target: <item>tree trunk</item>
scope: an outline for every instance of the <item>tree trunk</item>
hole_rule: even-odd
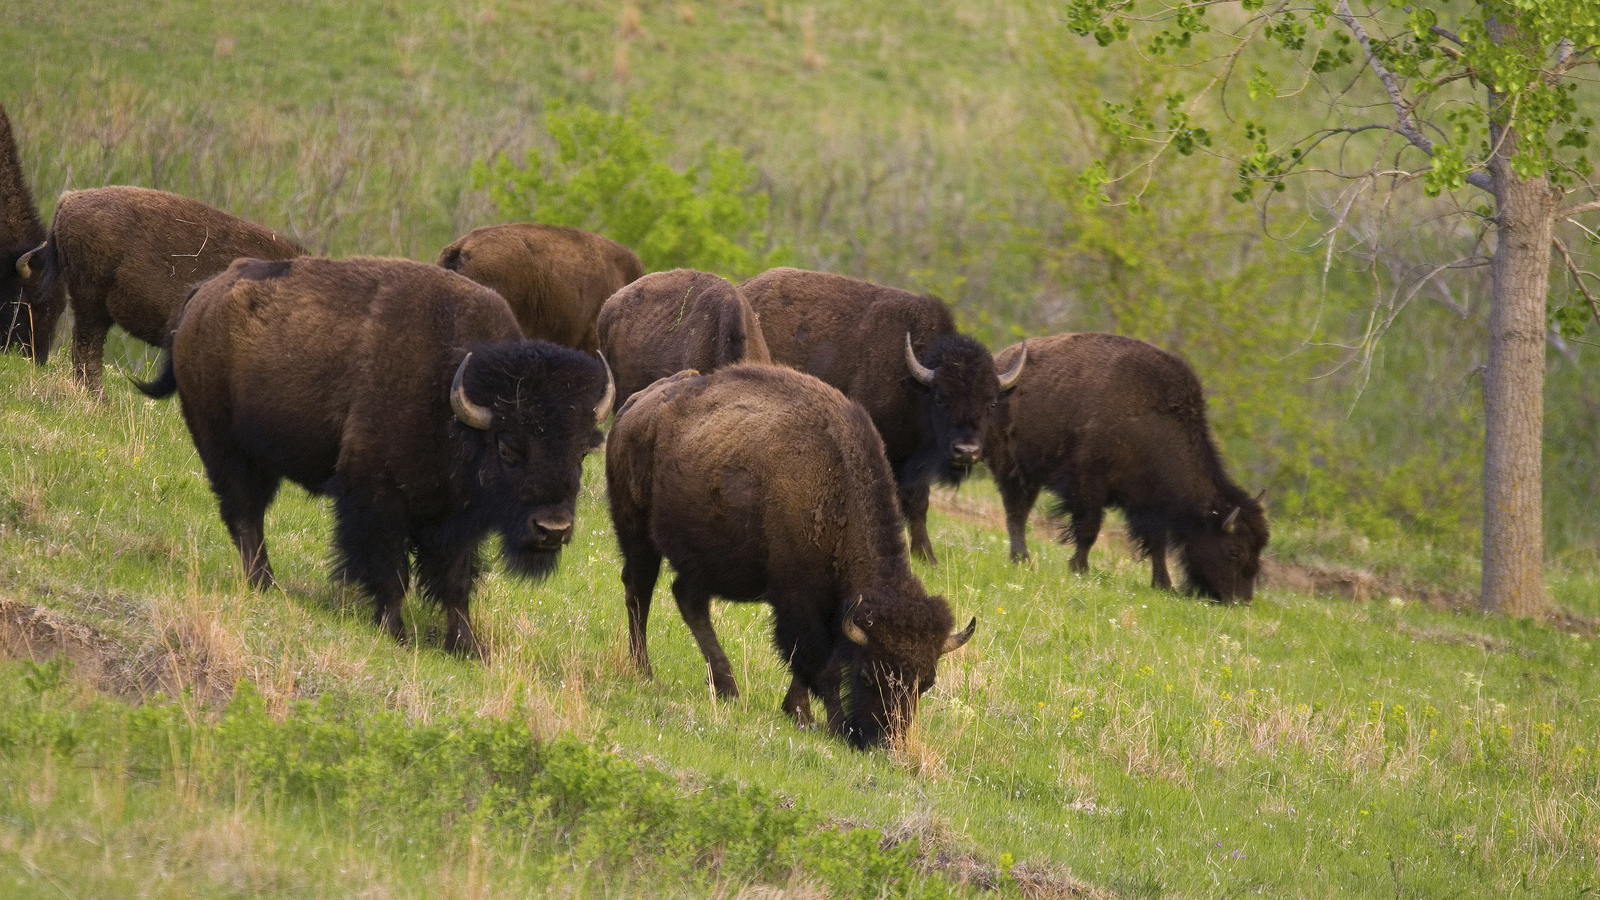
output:
[[[1508,162],[1516,144],[1514,132],[1500,140],[1501,150],[1489,163],[1497,206],[1487,369],[1484,376],[1485,428],[1483,555],[1481,609],[1516,616],[1540,616],[1544,611],[1541,456],[1545,365],[1544,339],[1553,225],[1559,194],[1544,178],[1522,179],[1512,171]]]

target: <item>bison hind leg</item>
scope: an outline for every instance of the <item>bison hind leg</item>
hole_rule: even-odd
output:
[[[240,555],[249,583],[259,590],[273,585],[274,579],[264,540],[264,513],[275,496],[281,480],[277,475],[255,464],[241,452],[233,448],[202,454],[213,490],[218,497],[220,514]]]
[[[709,668],[710,682],[719,698],[737,698],[739,693],[731,665],[716,635],[709,613],[711,594],[704,587],[687,579],[680,573],[674,580],[672,588],[680,613],[696,640]]]

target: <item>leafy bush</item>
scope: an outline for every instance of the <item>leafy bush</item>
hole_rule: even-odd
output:
[[[557,149],[552,160],[539,148],[529,150],[524,168],[516,166],[504,152],[491,163],[475,161],[472,171],[473,186],[486,188],[504,217],[578,227],[605,235],[635,250],[649,271],[685,267],[735,276],[749,275],[780,262],[784,249],[765,250],[769,195],[755,187],[757,173],[737,148],[707,142],[692,165],[679,172],[666,161],[670,148],[666,139],[649,131],[635,115],[606,114],[587,106],[565,107],[555,104],[545,115],[545,126]]]

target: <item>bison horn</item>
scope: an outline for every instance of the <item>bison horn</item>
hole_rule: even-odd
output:
[[[32,274],[29,262],[30,258],[41,250],[48,244],[48,239],[47,241],[32,249],[18,258],[15,265],[16,271],[19,276],[24,279],[29,279]]]
[[[491,409],[474,404],[467,396],[463,383],[466,370],[472,354],[469,352],[460,363],[454,377],[450,395],[451,405],[456,416],[463,424],[478,430],[487,430],[492,424],[494,415]]]
[[[1236,507],[1227,517],[1222,524],[1222,533],[1231,535],[1235,532],[1237,520],[1242,507]]]
[[[1008,391],[1014,388],[1026,363],[1028,351],[1024,340],[1019,357],[1011,369],[1004,373],[999,374],[999,387],[1002,392]]]
[[[865,632],[851,617],[846,617],[842,624],[842,630],[844,634],[851,642],[864,647],[868,645],[869,641],[868,635]]]
[[[974,636],[976,625],[976,620],[974,616],[969,622],[968,626],[960,632],[948,635],[944,644],[941,655],[950,653],[964,646]]]
[[[603,353],[599,353],[600,359],[605,369],[607,377],[607,385],[605,393],[595,407],[596,427],[602,425],[609,414],[614,401],[616,392],[613,374]]]
[[[921,364],[917,358],[913,349],[911,336],[908,331],[906,335],[905,352],[907,364],[914,377],[923,385],[931,386],[935,376],[935,371]]]

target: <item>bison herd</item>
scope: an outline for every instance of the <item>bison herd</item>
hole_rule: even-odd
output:
[[[436,266],[402,259],[309,257],[289,238],[178,195],[128,186],[66,192],[46,232],[28,191],[4,110],[0,110],[0,308],[5,347],[46,363],[61,312],[71,303],[73,376],[100,395],[103,342],[112,323],[164,351],[159,375],[138,389],[157,399],[174,393],[251,584],[272,584],[262,517],[284,478],[333,501],[336,573],[372,598],[374,624],[401,639],[400,604],[412,581],[447,613],[446,650],[477,652],[468,610],[485,536],[497,532],[509,571],[536,579],[551,572],[573,531],[584,457],[603,443],[609,506],[620,551],[630,658],[648,677],[647,618],[663,559],[673,565],[672,597],[704,656],[718,696],[739,692],[708,612],[713,597],[770,605],[776,646],[793,674],[782,708],[802,726],[812,724],[811,698],[822,701],[827,729],[863,748],[903,735],[943,656],[972,639],[976,618],[958,631],[949,603],[922,587],[908,556],[936,561],[926,522],[931,483],[958,484],[982,460],[1000,487],[1014,560],[1026,559],[1025,522],[1042,489],[1056,497],[1082,572],[1107,506],[1121,509],[1158,587],[1171,588],[1166,554],[1175,553],[1190,590],[1219,602],[1250,601],[1268,531],[1262,503],[1229,480],[1211,435],[1199,379],[1181,358],[1138,340],[1102,333],[1033,338],[994,354],[958,328],[942,300],[841,276],[779,267],[739,284],[687,269],[646,274],[636,255],[616,242],[580,230],[521,222],[475,229],[440,252]]]

